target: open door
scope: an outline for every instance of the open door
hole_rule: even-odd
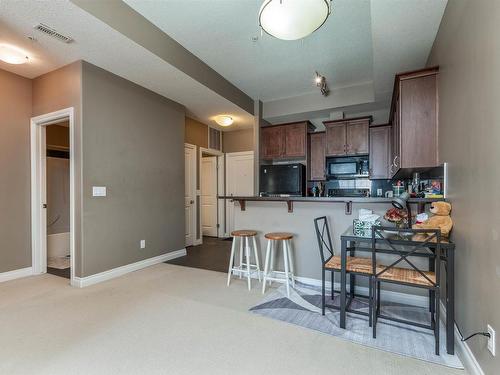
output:
[[[218,233],[218,229],[217,226],[218,222],[217,218],[218,214],[217,199],[217,156],[208,156],[201,159],[201,179],[200,183],[201,189],[201,205],[202,227],[202,234],[205,236],[210,236],[217,237]]]
[[[189,144],[185,144],[185,246],[193,246],[196,234],[196,212],[195,208],[196,192],[196,146]]]

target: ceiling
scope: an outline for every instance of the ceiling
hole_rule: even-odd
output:
[[[57,0],[45,1],[13,0],[1,0],[0,5],[0,42],[13,44],[26,50],[30,57],[30,63],[21,65],[12,65],[0,62],[0,68],[29,78],[33,78],[80,59],[87,61],[182,104],[186,107],[188,115],[205,123],[224,130],[234,130],[252,127],[254,120],[252,115],[166,62],[157,56],[68,1]],[[73,38],[75,42],[66,44],[33,30],[33,26],[41,22],[48,25],[60,32]],[[217,115],[222,113],[231,114],[235,121],[234,125],[228,128],[218,127],[213,119]],[[27,36],[33,36],[38,40],[32,43]]]
[[[351,116],[374,113],[377,122],[386,122],[395,73],[424,67],[441,21],[448,0],[334,0],[332,14],[323,27],[311,35],[299,41],[281,41],[260,32],[257,17],[262,0],[123,0],[132,8],[184,47],[249,96],[264,102],[264,118],[270,122],[311,120],[320,126],[323,120],[340,115]],[[222,130],[234,130],[253,126],[253,116],[148,49],[86,12],[70,1],[56,0],[43,2],[26,0],[2,0],[0,4],[0,42],[9,42],[29,50],[32,61],[28,64],[17,66],[0,63],[1,68],[32,78],[79,59],[83,59],[185,105],[190,116],[213,126],[213,116],[223,113],[231,114],[235,119],[235,125]],[[75,43],[65,44],[34,31],[32,27],[40,21],[73,38]],[[332,94],[325,98],[321,96],[313,81],[315,70],[325,75]],[[32,34],[38,41],[34,43],[26,38]]]
[[[314,85],[314,74],[316,70],[326,75],[330,86],[338,86],[371,80],[372,74],[372,65],[370,7],[370,1],[335,0],[333,14],[319,30],[310,36],[298,41],[283,41],[265,34],[261,35],[258,23],[258,15],[262,0],[228,0],[210,1],[188,0],[170,0],[162,1],[126,0],[124,1],[225,77],[252,97],[267,101],[317,91]],[[257,42],[252,41],[255,36],[259,38]]]
[[[332,0],[333,12],[323,27],[304,39],[296,41],[282,41],[260,32],[257,16],[262,0],[222,0],[214,1],[192,0],[123,0],[129,5],[250,96],[264,101],[264,117],[271,122],[329,118],[329,113],[340,109],[349,114],[358,113],[368,107],[379,110],[388,108],[395,73],[424,67],[442,18],[448,0]],[[330,88],[338,93],[330,98],[322,98],[313,81],[315,70],[325,75]],[[358,96],[353,96],[351,87],[364,86],[364,92],[358,91]],[[338,102],[338,97],[350,97],[349,101]],[[296,104],[299,100],[302,104],[300,109]]]

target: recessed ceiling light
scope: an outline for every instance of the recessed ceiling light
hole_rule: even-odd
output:
[[[0,44],[0,60],[10,64],[21,64],[25,63],[29,61],[27,54],[22,50],[14,46],[6,44]]]
[[[220,116],[216,116],[215,119],[216,123],[220,125],[221,126],[228,126],[232,125],[234,121],[232,117],[228,115],[218,115]]]
[[[262,29],[267,33],[279,39],[288,40],[295,40],[303,38],[311,34],[324,24],[331,12],[331,7],[330,0],[265,0],[260,9],[259,14],[259,23]]]

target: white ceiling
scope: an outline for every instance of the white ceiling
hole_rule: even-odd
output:
[[[222,113],[230,113],[235,120],[235,124],[226,130],[234,130],[253,126],[253,116],[164,61],[144,48],[135,43],[110,27],[82,10],[71,2],[63,0],[40,1],[18,0],[1,0],[0,5],[0,42],[14,44],[25,49],[30,57],[30,63],[22,65],[12,65],[0,62],[0,68],[30,78],[35,77],[77,60],[82,59],[114,73],[184,105],[191,116],[211,125],[216,125],[212,117]],[[40,22],[44,23],[73,38],[75,42],[66,44],[33,30],[33,26]],[[34,43],[28,40],[27,36],[34,36],[38,40]]]
[[[395,73],[424,67],[440,23],[447,0],[333,0],[333,13],[324,26],[310,36],[298,41],[280,41],[260,32],[257,17],[262,0],[123,0],[130,6],[247,94],[264,102],[264,117],[271,122],[303,120],[308,119],[318,123],[328,118],[330,113],[341,111],[349,115],[374,111],[381,122],[385,122]],[[213,116],[222,113],[229,113],[236,119],[235,126],[223,130],[231,130],[253,126],[253,117],[243,110],[81,9],[67,0],[38,1],[22,0],[1,0],[0,5],[0,42],[8,42],[27,48],[33,60],[28,65],[16,66],[0,63],[0,67],[28,77],[34,77],[79,59],[83,59],[185,105],[191,116],[213,125]],[[41,21],[74,38],[75,43],[65,44],[33,31],[32,27]],[[329,97],[323,99],[313,82],[315,69],[325,75],[332,92]],[[33,34],[39,40],[32,44],[27,37]]]
[[[124,1],[250,96],[265,101],[289,97],[311,92],[319,92],[314,85],[314,71],[326,75],[329,86],[343,86],[372,80],[372,50],[370,11],[370,0],[335,0],[333,13],[319,30],[306,38],[296,41],[282,41],[265,34],[261,35],[258,23],[258,12],[263,0],[169,0],[163,1],[131,0]],[[260,39],[256,42],[252,41],[253,36]]]
[[[342,108],[351,114],[364,111],[369,103],[374,110],[388,109],[395,73],[424,67],[448,0],[333,0],[333,12],[323,27],[311,35],[299,41],[282,41],[260,33],[257,16],[262,0],[165,0],[160,2],[151,0],[123,0],[129,5],[250,96],[264,101],[264,118],[273,122],[328,118],[328,113]],[[323,99],[312,81],[316,70],[325,75],[334,95]],[[358,97],[352,95],[351,87],[359,87],[366,86],[366,92],[360,92]],[[337,99],[349,97],[349,101]],[[302,108],[296,108],[299,101]]]

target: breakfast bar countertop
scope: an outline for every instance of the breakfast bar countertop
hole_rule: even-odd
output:
[[[218,196],[219,199],[227,199],[237,201],[283,201],[306,202],[333,202],[331,203],[339,202],[343,203],[347,202],[358,203],[391,203],[392,198],[380,197],[310,197],[293,196],[271,197],[249,196]],[[410,198],[409,203],[431,203],[437,201],[441,201],[446,200],[443,198]]]

